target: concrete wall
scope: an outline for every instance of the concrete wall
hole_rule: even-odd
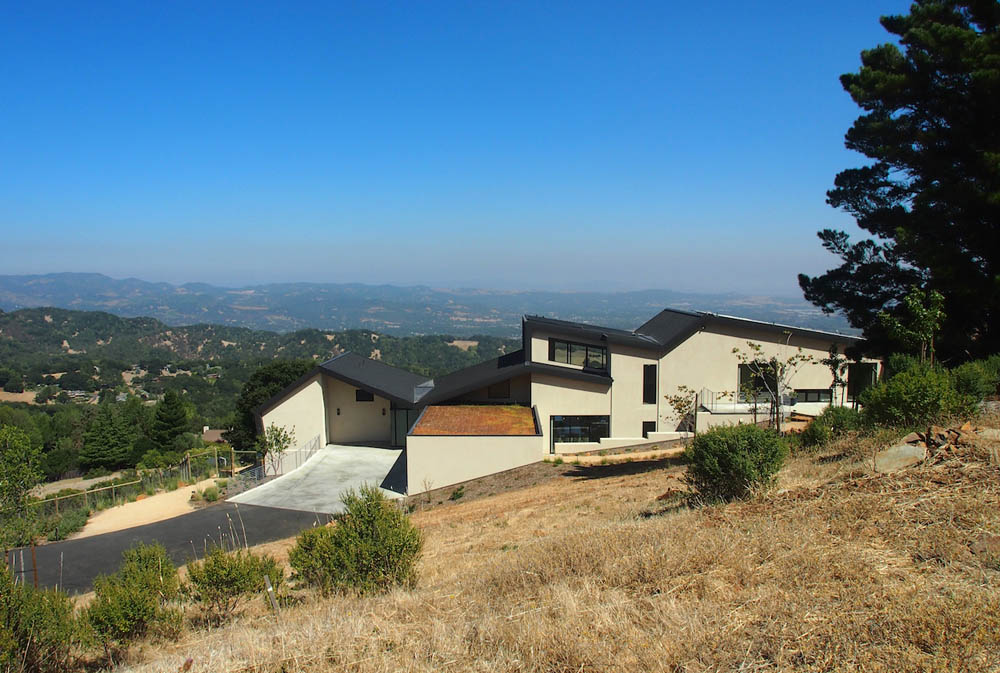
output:
[[[578,381],[542,374],[531,374],[531,404],[536,407],[543,437],[540,449],[546,454],[549,452],[550,416],[555,415],[611,415],[611,392],[612,386],[604,384]]]
[[[488,386],[457,397],[448,401],[475,403],[514,404],[530,405],[531,399],[530,376],[526,374],[510,378],[510,398],[505,399],[489,398],[488,393]]]
[[[269,427],[272,423],[287,430],[294,432],[294,441],[291,449],[295,450],[308,444],[317,435],[324,446],[328,440],[324,407],[324,391],[322,375],[317,374],[295,390],[279,404],[262,416],[263,428]]]
[[[642,425],[644,421],[656,422],[658,402],[660,395],[656,395],[657,402],[650,404],[643,404],[643,365],[658,365],[654,353],[615,345],[611,347],[611,372],[614,380],[611,396],[611,438],[642,438]]]
[[[444,487],[540,461],[544,457],[541,446],[542,438],[538,436],[444,436],[408,435],[406,443],[407,491],[409,495]]]
[[[724,327],[718,326],[696,333],[661,359],[659,370],[659,430],[674,430],[680,421],[670,406],[665,403],[665,396],[676,394],[678,386],[685,385],[696,393],[704,387],[716,393],[731,391],[734,395],[738,392],[739,382],[738,366],[740,362],[737,354],[733,353],[734,347],[749,353],[748,340],[761,345],[763,358],[776,357],[782,361],[796,354],[801,346],[802,353],[813,357],[815,362],[803,364],[788,382],[790,389],[829,389],[832,379],[829,369],[818,362],[827,356],[832,339],[793,336],[786,346],[784,335],[748,327]]]
[[[391,438],[391,428],[390,401],[376,395],[372,402],[358,402],[355,398],[357,388],[332,377],[327,377],[326,386],[326,415],[328,426],[328,443],[373,442],[389,442]],[[336,409],[340,410],[339,416]]]

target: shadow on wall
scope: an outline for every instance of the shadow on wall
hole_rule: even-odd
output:
[[[381,488],[405,495],[407,492],[406,450],[403,450],[383,480],[380,485]]]

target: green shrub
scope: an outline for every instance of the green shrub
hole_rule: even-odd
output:
[[[839,437],[843,436],[849,432],[861,429],[862,425],[862,419],[860,413],[856,410],[850,407],[838,406],[829,406],[819,416],[817,420],[829,427],[834,437]]]
[[[170,628],[179,621],[179,613],[168,605],[179,596],[178,572],[162,546],[140,544],[124,552],[122,566],[116,573],[95,579],[95,596],[85,613],[86,619],[96,637],[110,657],[113,647],[124,648],[156,627]]]
[[[454,501],[461,499],[464,495],[464,486],[460,486],[454,490],[449,496],[449,500]]]
[[[822,422],[817,417],[800,433],[799,440],[802,446],[809,447],[821,446],[831,441],[833,437],[833,433],[829,425]]]
[[[208,486],[202,491],[202,496],[206,502],[216,502],[219,498],[219,489],[215,486]]]
[[[927,366],[921,363],[917,357],[909,354],[899,353],[893,353],[887,358],[885,368],[885,376],[887,380],[899,374],[916,369],[922,369]]]
[[[14,583],[13,576],[5,563],[0,563],[0,670],[12,673],[36,673],[59,672],[69,669],[68,662],[72,648],[78,640],[78,631],[71,599],[62,592],[36,589],[29,585]]]
[[[949,372],[928,368],[915,368],[899,374],[867,390],[862,394],[863,418],[871,424],[888,427],[919,428],[944,420],[950,416],[970,414],[975,407],[970,398],[961,395],[953,388]]]
[[[958,394],[964,396],[977,403],[997,391],[997,379],[995,374],[988,370],[983,361],[975,361],[963,364],[951,370],[952,385]]]
[[[702,498],[710,500],[728,500],[745,497],[755,489],[770,486],[788,454],[788,446],[775,432],[752,425],[739,425],[715,428],[696,437],[687,448],[684,455],[688,466],[688,481]]]
[[[264,575],[268,577],[276,591],[284,582],[284,572],[273,558],[267,555],[259,556],[247,551],[239,550],[231,553],[215,546],[205,559],[188,565],[188,583],[183,590],[191,599],[201,604],[207,613],[217,620],[228,618],[236,609],[241,601],[265,590]]]
[[[67,511],[60,516],[53,529],[46,538],[50,541],[57,541],[66,539],[69,535],[82,529],[86,524],[89,518],[90,513],[88,509],[81,508]]]
[[[359,491],[349,490],[343,497],[345,511],[333,526],[310,529],[299,535],[295,547],[290,551],[289,560],[298,581],[320,588],[325,594],[331,591],[356,591],[360,593],[372,593],[384,591],[396,585],[412,586],[416,581],[415,565],[422,548],[422,539],[419,531],[412,526],[407,515],[394,503],[389,500],[375,486],[363,486]]]

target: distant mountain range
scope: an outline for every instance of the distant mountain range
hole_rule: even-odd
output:
[[[114,279],[98,273],[58,273],[39,275],[0,275],[0,310],[42,307],[104,311],[123,317],[151,317],[170,325],[213,324],[285,332],[306,328],[329,330],[361,329],[402,336],[426,334],[519,336],[521,315],[533,314],[623,328],[635,328],[664,307],[707,311],[831,331],[852,332],[842,317],[825,315],[803,299],[730,294],[705,294],[652,290],[606,293],[460,289],[452,290],[417,286],[311,283],[284,283],[228,288],[199,283],[176,285],[132,279]]]

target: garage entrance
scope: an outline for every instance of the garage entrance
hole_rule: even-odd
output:
[[[391,445],[395,447],[405,447],[406,436],[420,415],[421,409],[398,409],[393,407],[392,411],[391,428]]]

